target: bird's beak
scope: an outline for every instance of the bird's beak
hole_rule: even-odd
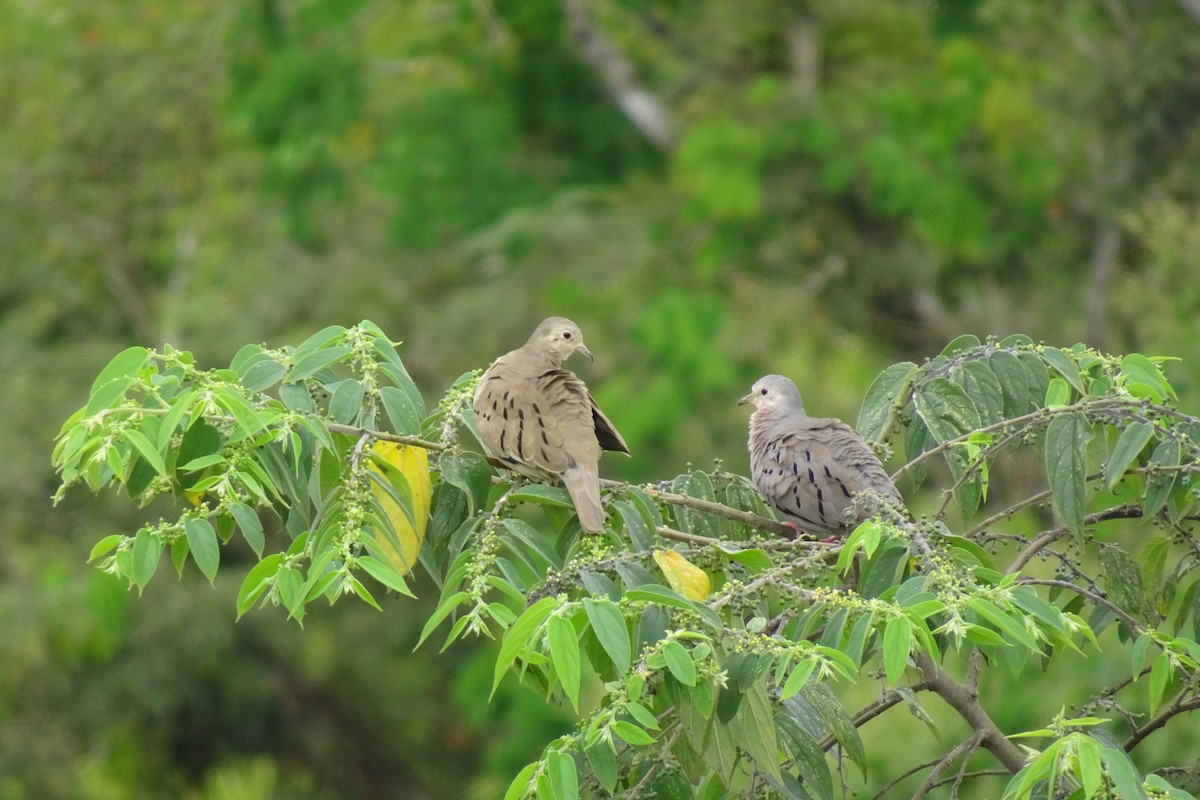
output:
[[[751,402],[754,395],[750,393],[738,400],[737,405],[744,405]]]
[[[581,343],[577,345],[576,350],[578,352],[590,361],[594,361],[594,357],[591,351],[583,344]]]

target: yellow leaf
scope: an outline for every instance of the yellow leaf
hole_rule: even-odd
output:
[[[711,595],[711,583],[708,575],[701,569],[692,564],[676,551],[672,550],[654,551],[653,557],[663,572],[671,588],[678,593],[693,601],[703,601]]]
[[[372,447],[373,453],[380,459],[400,472],[406,480],[412,495],[412,516],[416,523],[415,528],[408,516],[386,489],[373,481],[372,490],[376,501],[389,522],[396,537],[394,541],[386,530],[375,530],[375,539],[381,549],[402,576],[412,571],[425,537],[432,497],[432,487],[428,464],[428,452],[423,448],[378,440]],[[372,462],[371,469],[387,480],[387,476]]]

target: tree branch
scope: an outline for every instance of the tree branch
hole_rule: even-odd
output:
[[[609,41],[590,17],[586,0],[562,0],[563,6],[571,37],[583,60],[599,74],[609,94],[630,122],[657,148],[666,152],[673,150],[676,144],[675,122],[670,111],[659,97],[637,82],[635,68],[632,62]]]
[[[1165,726],[1170,719],[1179,714],[1188,712],[1200,708],[1200,697],[1193,696],[1185,700],[1181,698],[1132,733],[1123,746],[1125,752],[1130,752],[1152,733]]]
[[[736,509],[711,501],[666,491],[651,487],[641,487],[652,498],[671,505],[678,505],[713,514],[729,520],[740,522],[761,530],[789,538],[795,538],[795,531],[776,521],[753,513]],[[622,487],[627,485],[604,480],[603,484],[611,486]]]
[[[956,682],[924,653],[918,653],[913,656],[930,689],[936,693],[949,705],[975,730],[979,737],[978,744],[989,750],[1009,772],[1014,774],[1023,768],[1026,759],[1022,751],[1007,738],[978,702],[978,693]]]
[[[1007,574],[1019,571],[1039,552],[1054,541],[1068,534],[1071,530],[1066,526],[1060,526],[1041,533],[1026,549],[1019,554],[1006,571]],[[1112,519],[1119,519],[1138,518],[1142,516],[1142,510],[1139,505],[1131,504],[1125,504],[1084,516],[1084,522],[1085,526]]]

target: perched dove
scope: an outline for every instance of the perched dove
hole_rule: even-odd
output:
[[[539,324],[525,344],[495,360],[484,373],[474,395],[473,408],[477,432],[487,453],[503,465],[525,475],[543,479],[549,474],[560,475],[573,501],[583,530],[594,532],[602,531],[604,515],[599,492],[598,463],[602,449],[630,454],[624,439],[594,402],[583,382],[571,371],[560,368],[563,361],[574,352],[593,358],[576,323],[561,317],[550,317]]]
[[[810,417],[806,414],[800,394],[792,380],[780,375],[768,375],[757,381],[739,404],[753,403],[756,408],[750,417],[748,447],[753,481],[766,500],[778,510],[787,524],[796,525],[810,531],[843,534],[860,522],[847,516],[853,494],[872,489],[903,505],[902,499],[876,455],[856,431],[838,419]]]

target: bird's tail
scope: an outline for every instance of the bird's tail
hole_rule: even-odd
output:
[[[564,483],[574,503],[581,526],[586,531],[594,533],[602,531],[605,515],[600,499],[598,473],[593,469],[588,469],[580,465],[576,465],[567,469],[562,475]]]

